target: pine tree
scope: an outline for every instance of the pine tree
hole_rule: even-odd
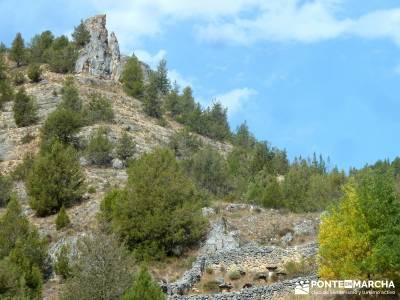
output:
[[[125,65],[124,69],[122,73],[121,80],[125,93],[130,96],[140,98],[143,96],[144,87],[144,83],[143,72],[139,61],[135,56],[129,58]]]
[[[49,151],[40,153],[36,158],[27,178],[27,188],[30,199],[30,204],[39,216],[44,216],[57,213],[63,205],[67,207],[77,201],[80,200],[85,190],[84,177],[79,162],[78,156],[76,152],[72,147],[63,145],[57,139],[51,146]]]
[[[162,107],[157,90],[157,78],[156,76],[153,72],[151,75],[150,73],[149,81],[146,86],[145,89],[144,97],[143,102],[143,108],[146,114],[152,117],[157,118],[161,118],[162,116]]]
[[[174,86],[170,92],[167,95],[165,99],[165,110],[170,112],[172,117],[175,118],[181,113],[179,90],[179,88],[175,81]]]
[[[167,95],[171,87],[170,81],[168,78],[167,60],[163,59],[159,62],[156,73],[156,75],[157,89],[160,94],[164,96]]]
[[[113,144],[108,138],[108,128],[100,128],[92,133],[89,140],[86,150],[86,154],[91,163],[97,165],[109,165],[112,159],[111,152],[113,148]]]
[[[78,48],[83,48],[90,40],[90,32],[87,30],[85,25],[82,20],[81,20],[80,24],[76,27],[75,26],[74,31],[72,34],[73,39]]]
[[[155,282],[153,280],[146,267],[142,266],[139,272],[134,281],[132,286],[123,296],[122,300],[166,300],[166,296],[162,291],[159,285]]]
[[[71,223],[69,217],[67,213],[64,205],[63,204],[58,214],[57,215],[55,222],[56,224],[56,229],[59,230],[63,229]]]
[[[131,137],[125,132],[124,133],[118,141],[116,148],[116,152],[119,159],[124,160],[126,160],[130,158],[134,155],[136,151],[136,147],[134,142],[133,142]]]
[[[75,44],[70,42],[66,36],[60,36],[53,41],[50,48],[47,49],[44,54],[47,62],[48,62],[50,68],[53,72],[62,73],[66,73],[71,72],[74,70],[77,57],[78,53]]]
[[[65,144],[72,143],[74,136],[79,130],[82,124],[82,120],[81,115],[69,109],[59,108],[50,114],[47,118],[41,130],[42,136],[42,143],[41,148],[44,150],[49,148],[55,139]]]
[[[156,259],[173,254],[172,250],[176,247],[185,247],[193,244],[204,234],[205,224],[197,206],[202,198],[192,182],[182,170],[178,164],[172,152],[165,149],[157,149],[152,153],[143,155],[137,160],[133,161],[128,170],[129,177],[126,189],[107,199],[115,202],[103,205],[112,209],[112,228],[127,244],[131,248],[138,259]],[[186,234],[177,234],[179,232]]]
[[[77,249],[79,256],[75,264],[72,264],[71,269],[70,276],[66,281],[62,288],[60,300],[64,300],[90,299],[102,300],[121,299],[124,293],[129,287],[132,277],[132,262],[126,250],[117,238],[100,232],[94,232],[89,235],[78,240]]]
[[[51,46],[54,40],[54,36],[51,31],[45,31],[40,34],[41,35],[36,35],[31,39],[29,51],[29,58],[30,62],[35,63],[43,63],[47,62],[46,59],[46,52]]]
[[[80,99],[79,92],[77,88],[74,83],[73,77],[69,77],[64,81],[63,86],[61,92],[62,98],[61,107],[72,110],[73,112],[80,113],[82,110],[82,100]]]
[[[40,299],[44,272],[46,268],[47,252],[45,239],[41,239],[36,229],[30,225],[23,213],[17,199],[13,196],[7,206],[6,212],[0,219],[0,299]]]
[[[37,113],[37,106],[35,101],[32,96],[28,96],[22,87],[17,93],[15,97],[13,109],[14,117],[15,123],[16,121],[17,126],[22,127],[28,126],[34,124],[38,120]]]
[[[0,109],[2,108],[3,104],[4,103],[12,100],[13,96],[13,92],[11,88],[7,74],[8,69],[5,60],[4,55],[0,53]]]
[[[25,48],[24,41],[20,33],[17,33],[16,37],[15,38],[12,43],[12,46],[10,51],[10,55],[11,59],[15,61],[17,63],[17,67],[18,67],[23,63],[25,62],[26,58],[26,52]]]
[[[40,81],[41,79],[42,72],[40,66],[40,65],[33,63],[29,65],[27,72],[27,74],[30,80],[35,83]]]

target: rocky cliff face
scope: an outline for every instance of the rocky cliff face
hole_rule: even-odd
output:
[[[106,15],[96,15],[98,16],[91,17],[84,21],[84,25],[90,34],[90,40],[84,48],[80,50],[79,56],[76,63],[75,70],[78,73],[85,73],[102,78],[109,79],[118,80],[121,74],[122,70],[121,56],[120,54],[119,45],[116,36],[112,31],[109,37],[106,25]]]

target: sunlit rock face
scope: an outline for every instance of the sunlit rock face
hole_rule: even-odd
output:
[[[90,34],[90,40],[84,48],[80,50],[78,58],[76,63],[75,70],[78,73],[85,73],[102,78],[118,80],[121,74],[122,69],[121,58],[118,41],[114,33],[112,32],[109,37],[106,25],[106,15],[98,15],[89,18],[84,21],[84,25]]]

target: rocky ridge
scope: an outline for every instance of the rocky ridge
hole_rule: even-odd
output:
[[[98,15],[84,20],[84,25],[90,34],[90,39],[84,48],[80,50],[79,56],[77,60],[75,69],[76,73],[85,73],[102,78],[106,78],[114,80],[118,80],[122,72],[123,66],[117,38],[113,31],[109,37],[106,25],[106,15]]]

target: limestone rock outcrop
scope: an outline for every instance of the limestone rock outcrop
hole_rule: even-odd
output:
[[[86,73],[100,78],[118,80],[121,74],[123,66],[120,53],[118,41],[115,34],[112,32],[109,37],[106,25],[106,15],[98,15],[89,18],[84,21],[84,25],[90,34],[90,39],[84,48],[80,50],[78,58],[76,62],[75,69],[76,73]]]

